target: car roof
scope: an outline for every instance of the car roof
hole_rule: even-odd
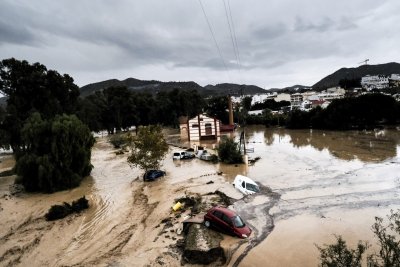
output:
[[[214,210],[217,210],[225,214],[226,215],[230,218],[237,215],[235,211],[234,213],[234,211],[227,208],[221,207],[215,207]]]
[[[248,177],[241,175],[236,175],[235,180],[234,178],[235,182],[237,179],[242,179],[240,180],[247,182],[245,183],[250,183],[256,185],[257,185],[257,183],[253,181],[253,180]]]

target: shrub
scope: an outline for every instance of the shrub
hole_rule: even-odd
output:
[[[124,147],[128,142],[127,136],[124,134],[115,134],[114,136],[113,134],[109,140],[109,141],[114,147],[114,148],[118,149]]]
[[[381,217],[375,217],[375,222],[372,226],[373,232],[378,240],[379,252],[368,255],[367,260],[367,266],[374,267],[400,267],[400,209],[396,212],[391,211],[391,215],[387,216],[388,220],[387,225]],[[340,236],[335,239],[337,239],[337,244],[324,245],[324,247],[316,246],[320,252],[321,266],[324,267],[348,266],[353,267],[353,266],[357,267],[361,266],[362,255],[368,247],[368,243],[359,241],[358,245],[356,250],[350,249],[347,246],[345,241]]]
[[[222,162],[230,164],[243,163],[242,155],[241,155],[238,143],[234,141],[234,140],[230,138],[225,137],[223,138],[222,138],[219,144],[218,150],[218,155],[220,159]]]
[[[53,205],[45,215],[46,220],[49,221],[61,219],[73,213],[78,213],[83,210],[89,208],[88,200],[87,200],[84,195],[83,197],[77,200],[72,202],[72,205],[68,203],[64,202],[63,205]]]
[[[24,148],[22,156],[18,157],[16,164],[16,173],[21,177],[21,181],[27,191],[40,191],[49,193],[78,186],[83,178],[89,174],[93,166],[90,164],[91,148],[95,141],[87,126],[85,125],[73,115],[72,116],[62,115],[50,120],[42,120],[40,114],[34,113],[27,121],[24,126],[22,134],[24,143]]]

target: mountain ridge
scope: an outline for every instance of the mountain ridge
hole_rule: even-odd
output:
[[[372,65],[362,65],[358,67],[354,68],[343,68],[345,67],[339,69],[333,73],[325,77],[316,83],[312,87],[313,89],[318,91],[326,89],[326,88],[338,86],[340,81],[344,79],[351,80],[360,79],[364,76],[369,75],[385,75],[387,76],[393,74],[400,74],[400,64],[396,62],[392,62],[388,63]]]
[[[125,86],[132,91],[139,92],[147,92],[153,94],[160,92],[168,92],[175,89],[186,90],[197,90],[202,96],[214,96],[231,94],[232,95],[247,95],[264,94],[270,92],[294,92],[298,90],[306,90],[311,88],[317,91],[321,91],[331,87],[339,86],[339,82],[344,79],[352,80],[359,79],[366,75],[381,75],[400,74],[400,64],[395,62],[373,65],[363,65],[353,68],[341,68],[323,78],[312,86],[294,85],[289,87],[264,89],[258,86],[253,85],[226,83],[222,83],[214,85],[209,84],[203,87],[193,81],[170,81],[166,82],[155,80],[142,80],[134,78],[128,78],[124,80],[112,79],[86,85],[80,88],[82,98],[97,91],[113,86]]]

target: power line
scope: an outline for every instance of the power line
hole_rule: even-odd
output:
[[[219,55],[221,59],[224,66],[226,72],[227,72],[228,77],[229,79],[228,70],[225,61],[222,55],[221,51],[217,42],[213,31],[212,28],[211,24],[206,13],[203,5],[201,1],[202,0],[198,0],[198,1],[200,5],[207,23],[213,39]]]
[[[231,40],[234,52],[236,59],[236,61],[240,71],[241,68],[240,63],[239,53],[236,40],[236,35],[234,29],[233,21],[231,12],[230,7],[229,0],[228,0],[229,14],[228,16],[228,9],[225,0],[223,0],[225,12],[226,17],[229,29]]]
[[[230,2],[229,1],[231,0],[227,0],[228,2],[228,8],[231,22],[233,34],[234,36],[234,41],[236,49],[237,55],[239,66],[239,70],[241,70],[241,62],[240,55],[238,47],[236,33],[234,23],[232,16],[232,14],[230,6]]]

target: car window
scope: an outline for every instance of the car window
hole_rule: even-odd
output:
[[[246,189],[247,189],[254,192],[259,192],[259,188],[258,186],[253,184],[247,183],[246,185]]]
[[[245,188],[246,188],[244,180],[242,183],[242,187]]]
[[[229,225],[232,225],[232,223],[231,219],[224,214],[222,218],[223,221]]]
[[[223,214],[219,211],[217,211],[217,210],[213,212],[213,215],[217,217],[218,218],[222,219]]]
[[[245,226],[245,225],[241,218],[239,218],[241,217],[237,215],[233,217],[232,216],[232,221],[234,226],[238,228],[241,228]]]
[[[175,153],[172,155],[176,156],[180,156],[180,153]]]

